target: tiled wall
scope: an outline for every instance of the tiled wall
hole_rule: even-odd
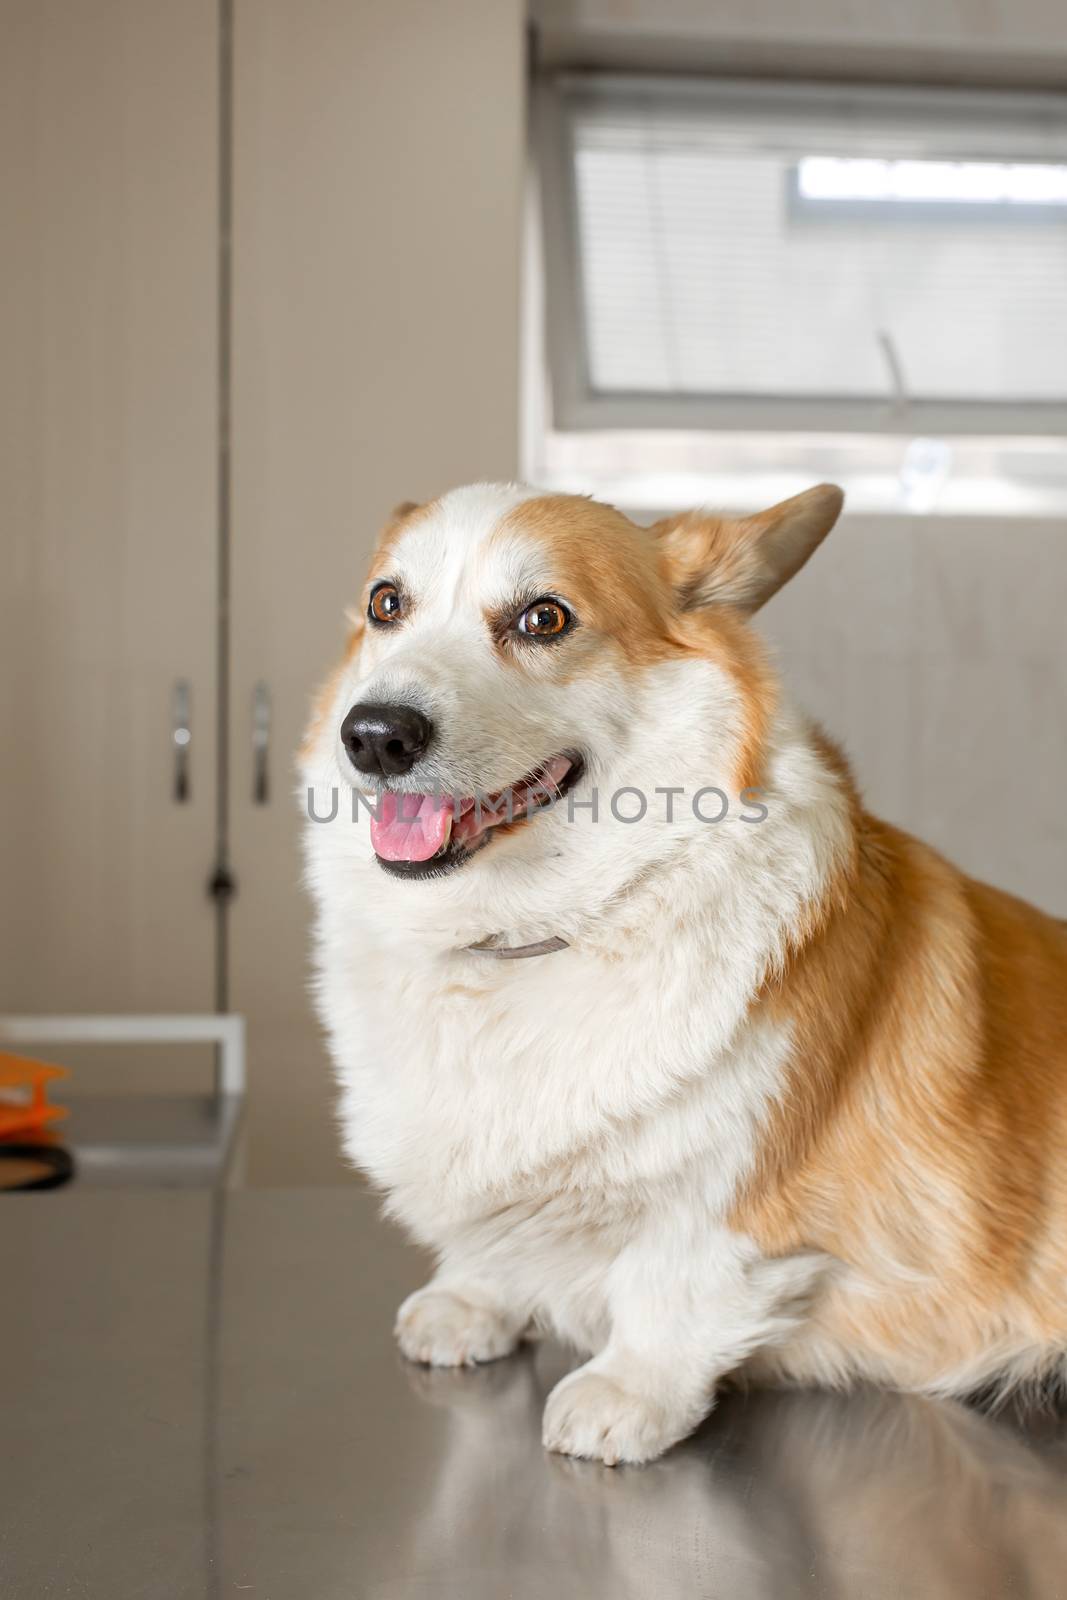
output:
[[[1067,521],[846,516],[809,565],[768,607],[760,620],[795,700],[819,718],[850,755],[870,809],[928,840],[969,872],[1067,917]]]

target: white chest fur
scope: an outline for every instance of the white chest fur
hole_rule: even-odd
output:
[[[445,1250],[464,1230],[482,1230],[492,1218],[539,1216],[539,1230],[573,1235],[575,1226],[595,1215],[598,1232],[623,1230],[649,1208],[684,1196],[712,1222],[722,1218],[752,1161],[761,1121],[779,1087],[789,1039],[780,1031],[744,1019],[754,980],[744,948],[734,947],[733,961],[715,960],[706,931],[631,947],[624,955],[595,955],[576,948],[522,962],[497,962],[467,953],[399,966],[378,954],[362,955],[357,973],[342,959],[324,961],[323,1002],[333,1028],[346,1152],[390,1194],[390,1206],[424,1242]]]

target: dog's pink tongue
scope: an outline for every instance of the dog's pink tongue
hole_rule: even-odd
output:
[[[424,861],[430,859],[447,841],[451,832],[453,805],[452,797],[384,792],[379,797],[376,816],[371,819],[371,840],[376,853],[385,860]]]

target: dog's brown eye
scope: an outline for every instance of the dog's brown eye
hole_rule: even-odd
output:
[[[532,603],[518,618],[516,626],[520,632],[538,637],[549,637],[558,635],[566,631],[571,622],[571,615],[561,603],[551,598],[542,598]]]
[[[371,620],[378,623],[392,623],[402,615],[403,607],[401,597],[395,585],[388,583],[380,583],[371,593],[368,610],[368,614]]]

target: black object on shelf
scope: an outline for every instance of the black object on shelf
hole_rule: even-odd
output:
[[[17,1143],[0,1141],[0,1191],[15,1192],[58,1188],[71,1180],[75,1171],[75,1161],[70,1151],[59,1145],[51,1144]],[[12,1174],[5,1173],[4,1164],[9,1162],[19,1164],[23,1170]]]

